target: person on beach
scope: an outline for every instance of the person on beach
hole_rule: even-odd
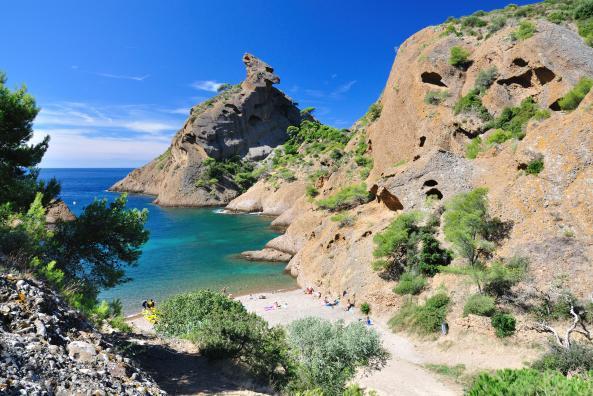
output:
[[[142,305],[143,309],[147,309],[147,304],[148,304],[147,300],[144,300],[142,303]]]
[[[354,308],[355,305],[354,304],[349,298],[347,301],[347,305],[345,309],[346,312],[350,311],[350,309]]]
[[[152,299],[150,299],[147,303],[147,309],[154,309],[155,307],[155,301]]]

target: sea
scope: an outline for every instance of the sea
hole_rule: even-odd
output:
[[[158,302],[174,294],[203,289],[221,290],[225,288],[235,295],[296,288],[296,281],[284,271],[285,263],[254,262],[241,259],[238,255],[243,251],[260,249],[271,239],[278,235],[270,226],[270,218],[254,214],[225,214],[221,208],[163,208],[152,203],[154,197],[129,193],[127,204],[128,208],[147,209],[149,214],[146,226],[150,233],[150,240],[142,247],[142,254],[136,266],[127,267],[126,274],[131,280],[116,287],[101,291],[99,298],[109,301],[115,299],[121,300],[126,315],[140,311],[142,301],[151,298]],[[132,169],[57,169],[43,168],[39,176],[44,179],[56,178],[62,185],[61,198],[77,216],[95,199],[113,200],[120,194],[106,191],[109,187],[129,173]]]

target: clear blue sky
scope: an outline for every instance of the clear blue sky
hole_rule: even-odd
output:
[[[318,117],[324,122],[337,127],[349,127],[380,94],[393,61],[396,47],[412,34],[425,26],[441,23],[449,16],[467,15],[479,9],[489,10],[504,7],[509,1],[407,1],[300,0],[153,1],[148,0],[52,1],[6,0],[2,2],[2,21],[0,25],[0,69],[7,73],[9,87],[26,84],[42,109],[35,126],[37,137],[49,133],[53,138],[42,167],[133,167],[143,164],[165,150],[176,130],[180,128],[191,106],[214,94],[208,89],[220,82],[238,83],[244,78],[243,53],[249,51],[272,65],[282,80],[279,87],[302,106],[316,106]]]

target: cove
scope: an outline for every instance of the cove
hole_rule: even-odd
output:
[[[222,214],[215,208],[163,208],[152,204],[153,197],[129,194],[127,206],[133,208],[148,208],[149,214],[146,226],[150,233],[150,239],[144,246],[142,255],[137,266],[126,268],[131,281],[102,292],[99,299],[121,299],[126,315],[141,310],[141,303],[144,299],[153,298],[158,302],[171,295],[194,290],[208,288],[215,290],[225,288],[234,295],[294,288],[297,282],[284,271],[285,264],[252,262],[237,257],[242,251],[260,249],[271,239],[277,235],[270,227],[270,218],[247,214],[234,215]],[[76,215],[96,197],[112,200],[120,194],[107,192],[107,188],[127,174],[131,169],[41,169],[41,179],[56,177],[62,184],[61,197]]]

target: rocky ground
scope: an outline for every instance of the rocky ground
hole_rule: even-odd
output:
[[[132,395],[158,395],[164,393],[155,382],[129,359],[118,353],[115,346],[92,326],[77,312],[64,303],[58,295],[42,283],[29,279],[4,274],[0,276],[0,395],[105,395],[109,394]]]

